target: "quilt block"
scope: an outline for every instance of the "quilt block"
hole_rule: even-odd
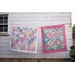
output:
[[[13,50],[23,52],[36,53],[37,51],[37,36],[38,34],[37,29],[38,31],[37,27],[30,27],[15,25],[12,26],[11,36],[10,39],[11,37],[10,42],[10,49]]]
[[[66,51],[67,50],[66,39],[65,29],[65,25],[63,24],[60,25],[48,26],[41,27],[42,43],[42,47],[43,53],[48,53],[57,52]]]

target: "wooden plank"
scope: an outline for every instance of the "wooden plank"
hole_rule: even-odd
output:
[[[22,58],[11,58],[13,59],[9,58],[0,58],[0,62],[71,62],[71,58],[56,59],[50,58],[51,59],[47,58],[39,59],[38,58],[34,59],[30,59]]]
[[[1,51],[9,50],[9,46],[0,46],[0,51],[3,50]]]
[[[69,51],[61,52],[48,54],[43,54],[42,56],[42,53],[38,52],[37,54],[25,53],[14,51],[8,50],[4,51],[0,50],[0,58],[3,58],[1,57],[6,58],[4,57],[9,58],[70,58],[69,53]]]

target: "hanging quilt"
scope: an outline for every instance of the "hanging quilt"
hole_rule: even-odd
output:
[[[66,38],[65,29],[65,25],[63,24],[60,25],[48,26],[41,27],[42,43],[42,47],[43,53],[48,53],[57,52],[66,51],[67,50],[66,43]]]
[[[38,32],[37,31],[37,27],[31,27],[21,26],[15,25],[13,26],[12,27],[11,36],[10,45],[10,49],[13,50],[23,52],[36,53],[37,51],[37,38]]]

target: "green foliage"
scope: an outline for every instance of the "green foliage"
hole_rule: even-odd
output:
[[[73,39],[75,40],[75,23],[72,30],[73,30],[73,34],[72,32],[73,35]]]
[[[73,51],[75,51],[75,45],[74,45],[69,48]]]
[[[74,45],[70,47],[71,51],[70,50],[70,55],[73,61],[75,61],[75,45]],[[75,23],[72,30],[73,32],[72,31],[73,41],[75,40]]]
[[[70,50],[70,55],[73,61],[74,60],[75,62],[75,45],[74,45],[70,47],[71,51]]]

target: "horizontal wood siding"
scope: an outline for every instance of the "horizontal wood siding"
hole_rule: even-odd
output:
[[[41,31],[39,28],[39,40],[38,45],[39,43],[38,48],[38,52],[35,54],[26,53],[11,51],[9,48],[10,42],[9,38],[10,40],[10,36],[0,36],[0,58],[70,58],[69,54],[70,48],[71,45],[73,44],[72,39],[72,30],[71,17],[71,13],[69,12],[55,12],[41,13],[42,12],[38,13],[24,13],[20,12],[22,13],[16,13],[14,12],[12,13],[13,12],[9,13],[9,19],[8,23],[9,21],[9,25],[8,28],[9,26],[8,32],[9,30],[9,35],[12,28],[11,29],[11,25],[20,25],[35,26],[40,26],[38,27],[42,26],[46,26],[51,25],[49,26],[59,24],[65,24],[66,31],[67,45],[67,51],[63,52],[54,53],[48,54],[44,54],[43,55],[41,46],[42,44],[41,39],[41,35],[40,31]]]

